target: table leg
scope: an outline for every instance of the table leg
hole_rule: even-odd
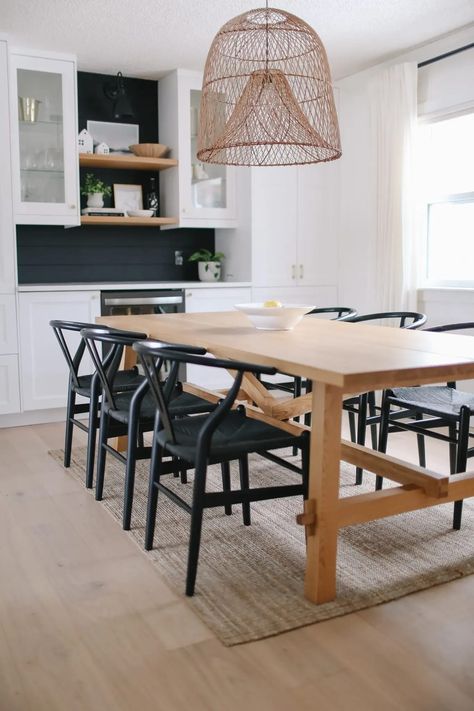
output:
[[[328,602],[336,596],[336,567],[338,527],[336,517],[339,495],[341,436],[342,392],[339,388],[329,385],[313,382],[312,417],[312,429],[310,455],[309,490],[309,500],[314,502],[313,509],[316,514],[316,525],[307,528],[307,563],[305,581],[305,596],[314,603]]]

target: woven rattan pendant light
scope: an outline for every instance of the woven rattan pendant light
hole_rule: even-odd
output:
[[[268,7],[251,10],[232,19],[223,26],[215,37],[208,53],[203,80],[197,154],[198,159],[205,162],[232,165],[288,165],[330,161],[341,157],[340,138],[329,67],[325,50],[319,37],[309,25],[297,17],[285,11]]]

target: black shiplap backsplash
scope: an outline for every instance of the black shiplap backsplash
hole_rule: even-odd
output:
[[[93,283],[135,281],[140,282],[197,280],[197,264],[186,261],[196,247],[214,249],[214,231],[209,229],[190,230],[185,228],[173,230],[157,231],[153,228],[125,227],[118,228],[114,226],[70,228],[43,226],[19,226],[17,238],[19,283],[61,283],[84,282]],[[183,252],[183,266],[175,266],[175,251]]]
[[[187,262],[187,257],[194,251],[201,248],[214,249],[214,229],[183,229],[165,230],[149,227],[85,226],[67,229],[51,226],[17,225],[18,273],[19,283],[45,283],[147,281],[197,280],[197,265]],[[158,89],[156,81],[125,78],[126,89],[136,118],[129,123],[139,123],[140,142],[158,142]],[[86,127],[87,120],[108,121],[113,122],[111,102],[103,95],[103,84],[113,78],[107,75],[78,72],[79,131]],[[142,184],[144,195],[152,175],[159,180],[159,173],[136,171],[81,169],[81,185],[86,172],[93,172],[107,184],[120,183]],[[183,251],[184,262],[182,266],[175,266],[175,251]],[[105,206],[112,205],[112,198],[104,198]],[[86,198],[81,196],[81,207],[85,207]]]

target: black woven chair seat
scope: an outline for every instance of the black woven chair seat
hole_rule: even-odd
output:
[[[203,399],[191,394],[177,391],[172,397],[170,403],[169,409],[171,417],[176,417],[206,413],[213,409],[212,404]],[[112,416],[115,420],[127,425],[130,417],[130,403],[134,393],[133,391],[119,394],[114,397],[116,408],[112,410],[107,402],[104,406],[105,411]],[[149,420],[153,424],[156,413],[156,403],[149,391],[143,398],[140,409],[140,421]]]
[[[233,411],[228,414],[215,431],[212,437],[209,455],[210,461],[217,462],[241,457],[243,453],[261,451],[298,445],[299,437],[255,419],[250,419],[240,412]],[[173,422],[176,444],[170,443],[164,430],[158,433],[158,442],[172,454],[192,464],[195,460],[197,450],[196,443],[198,434],[203,424],[207,420],[207,416],[197,416]]]
[[[143,382],[145,376],[139,375],[137,368],[131,368],[133,369],[118,371],[114,379],[113,390],[115,392],[134,390]],[[79,395],[86,397],[90,397],[91,389],[91,383],[93,375],[78,376],[79,387],[73,387],[74,391]]]
[[[392,389],[393,396],[391,399],[392,404],[398,405],[410,409],[412,408],[430,414],[441,416],[459,416],[461,407],[466,406],[474,411],[474,394],[457,390],[458,389],[445,386],[423,386],[421,387],[409,387]]]

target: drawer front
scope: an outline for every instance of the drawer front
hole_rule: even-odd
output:
[[[211,288],[186,289],[185,293],[186,303],[185,310],[189,313],[218,312],[234,310],[234,304],[239,303],[246,303],[250,301],[251,293],[250,287],[243,287]]]
[[[16,326],[16,304],[15,295],[0,295],[0,354],[5,355],[18,353],[17,324]]]

